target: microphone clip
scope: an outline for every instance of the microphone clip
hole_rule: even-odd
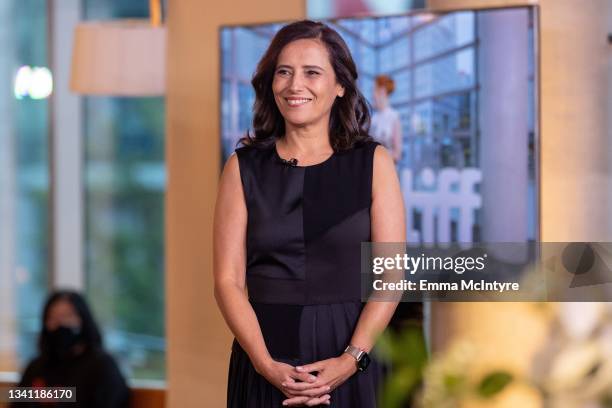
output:
[[[288,160],[287,160],[280,158],[282,164],[287,165],[285,166],[296,167],[298,162],[299,161],[295,158],[292,158]]]

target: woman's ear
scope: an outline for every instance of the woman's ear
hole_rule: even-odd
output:
[[[339,91],[338,92],[338,97],[343,97],[345,93],[345,89],[344,87],[340,87]]]

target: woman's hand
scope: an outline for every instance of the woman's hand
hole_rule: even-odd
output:
[[[328,392],[336,388],[343,383],[357,371],[357,367],[355,359],[348,354],[344,353],[341,356],[316,362],[311,364],[295,367],[294,373],[312,375],[313,372],[318,372],[315,381],[299,382],[286,382],[283,386],[283,391],[287,396],[287,393],[292,394],[307,392],[310,390],[318,390],[325,388]],[[295,402],[299,402],[301,397],[292,397],[282,402],[284,406],[292,406]]]
[[[287,403],[283,402],[283,405],[290,406],[315,406],[321,404],[329,404],[330,395],[328,394],[329,386],[310,386],[305,389],[292,391],[287,387],[293,384],[312,384],[317,381],[317,377],[307,372],[301,372],[296,370],[293,366],[277,361],[271,360],[262,369],[258,370],[263,377],[282,392],[291,402]]]

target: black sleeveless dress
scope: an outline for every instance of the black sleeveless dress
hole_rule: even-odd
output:
[[[336,152],[324,162],[309,166],[291,166],[280,158],[275,147],[267,148],[241,147],[236,150],[248,216],[246,244],[247,256],[246,279],[250,301],[258,319],[267,348],[274,359],[296,366],[339,356],[349,343],[362,309],[360,281],[360,242],[370,241],[370,217],[373,159],[376,142],[368,141],[342,152]],[[286,396],[256,372],[247,355],[234,339],[229,369],[228,408],[280,408]],[[365,372],[358,372],[331,393],[331,406],[341,408],[376,408],[377,391],[385,369],[375,358]]]

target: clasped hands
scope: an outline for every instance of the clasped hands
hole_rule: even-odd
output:
[[[338,357],[319,361],[309,364],[295,367],[278,361],[272,361],[260,372],[269,382],[280,390],[288,398],[283,401],[283,406],[314,406],[322,404],[330,405],[330,392],[343,383],[357,371],[356,360],[351,356],[344,353]]]

